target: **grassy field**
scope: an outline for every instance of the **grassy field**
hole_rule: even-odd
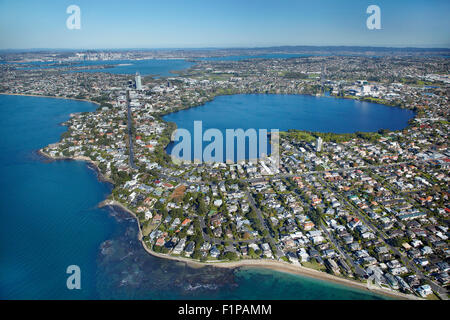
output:
[[[304,267],[320,271],[326,271],[326,267],[325,266],[318,263],[314,261],[311,261],[307,262],[303,262],[300,264]]]
[[[148,223],[147,225],[146,223],[146,225],[142,227],[142,232],[143,236],[148,236],[157,226],[157,224]]]

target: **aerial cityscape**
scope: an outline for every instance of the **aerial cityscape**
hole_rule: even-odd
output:
[[[239,42],[173,44],[159,43],[147,49],[139,43],[114,46],[108,43],[67,45],[47,42],[40,46],[21,44],[2,34],[0,54],[0,105],[2,134],[1,179],[2,242],[0,288],[0,299],[339,299],[349,300],[370,299],[448,300],[449,271],[450,157],[449,142],[450,37],[447,29],[436,33],[435,43],[392,43],[393,37],[381,43],[292,41],[262,45],[257,41],[244,45]],[[77,16],[61,28],[83,29],[88,20],[89,4],[82,2],[71,11],[63,12],[62,21],[81,8],[81,28]],[[361,6],[361,29],[369,27],[370,13],[366,2]],[[430,1],[427,7],[432,7],[450,9],[446,1]],[[386,32],[387,25],[364,32]],[[15,10],[12,4],[0,3],[1,8]],[[426,2],[412,1],[419,11]],[[81,270],[81,280],[70,277]],[[382,18],[386,1],[380,1]]]

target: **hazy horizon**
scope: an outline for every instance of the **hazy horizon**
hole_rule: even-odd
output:
[[[343,49],[341,50],[350,49],[371,49],[380,50],[384,49],[389,50],[389,49],[402,50],[418,50],[423,51],[427,50],[436,51],[442,50],[446,51],[450,51],[450,47],[434,47],[402,46],[363,46],[341,45],[324,45],[320,46],[310,45],[288,45],[284,46],[254,46],[218,47],[126,47],[122,48],[118,47],[99,47],[85,48],[81,47],[75,48],[60,48],[56,47],[50,48],[41,47],[33,48],[10,48],[0,49],[0,52],[9,51],[27,52],[36,51],[68,51],[66,52],[75,51],[87,51],[91,50],[96,51],[149,51],[176,50],[206,50],[223,50],[272,50],[270,51],[290,49],[296,51],[305,51],[309,49],[312,51],[315,49],[322,51],[326,51],[325,48],[330,49]],[[301,49],[297,47],[302,47]]]
[[[37,2],[28,0],[18,1],[0,0],[0,49],[22,50],[37,49],[85,50],[94,49],[155,49],[258,48],[288,46],[345,46],[411,48],[450,48],[449,22],[450,2],[446,0],[401,0],[397,1],[379,0],[375,1],[355,0],[340,2],[330,0],[304,1],[285,0],[279,1],[255,0],[218,2],[201,0],[189,1],[173,0],[169,4],[158,1],[137,0],[128,2],[112,1],[63,0],[58,2],[47,0]],[[366,12],[370,5],[379,5],[381,22],[380,29],[370,30],[365,23],[371,15]],[[65,25],[70,15],[67,10],[73,4],[80,8],[80,29],[70,29]]]

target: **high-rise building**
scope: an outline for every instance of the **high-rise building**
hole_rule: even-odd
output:
[[[316,152],[320,152],[322,149],[323,139],[320,137],[318,137],[316,141]]]
[[[141,77],[139,73],[140,72],[136,72],[135,81],[136,90],[142,90]]]

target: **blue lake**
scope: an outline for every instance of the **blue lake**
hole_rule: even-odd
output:
[[[192,143],[191,154],[182,154],[181,159],[193,159],[194,139],[194,121],[202,121],[203,132],[211,128],[217,128],[222,132],[224,137],[226,129],[261,129],[285,131],[289,129],[296,129],[317,132],[350,133],[359,132],[375,132],[380,129],[399,130],[407,126],[410,119],[414,117],[414,112],[406,109],[347,99],[341,99],[330,97],[318,97],[306,95],[245,94],[237,95],[219,96],[204,105],[184,110],[164,116],[164,120],[176,123],[178,128],[186,129],[191,133]],[[166,151],[170,154],[177,143],[170,143]],[[210,143],[203,142],[203,148]]]
[[[259,269],[219,269],[211,267],[192,268],[183,263],[153,257],[146,253],[137,239],[137,226],[135,220],[127,213],[112,207],[100,209],[96,206],[111,192],[111,185],[99,182],[96,172],[83,161],[49,161],[35,152],[42,147],[59,140],[60,134],[66,130],[60,123],[68,119],[70,113],[96,110],[96,106],[86,102],[57,99],[0,95],[0,183],[0,299],[215,299],[379,299],[384,298],[368,292],[310,278]],[[78,265],[81,269],[81,290],[67,290],[66,285],[68,265]]]

